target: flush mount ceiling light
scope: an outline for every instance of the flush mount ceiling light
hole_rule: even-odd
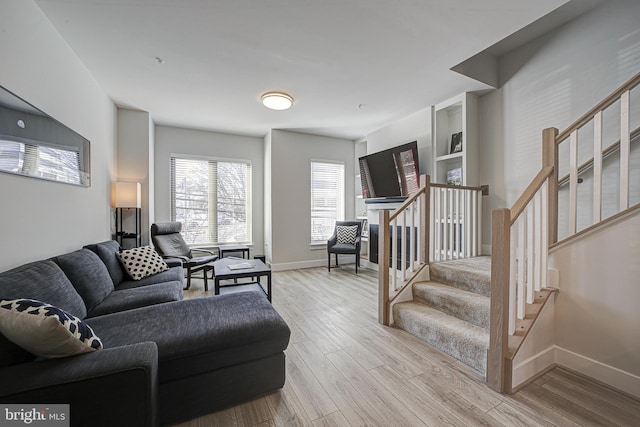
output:
[[[261,98],[263,105],[268,108],[275,110],[284,110],[288,109],[292,106],[293,102],[293,98],[289,95],[285,93],[281,92],[267,92],[262,95]]]

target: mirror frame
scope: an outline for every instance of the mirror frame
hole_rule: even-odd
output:
[[[90,141],[4,87],[0,86],[0,172],[86,187],[91,187],[90,148]]]

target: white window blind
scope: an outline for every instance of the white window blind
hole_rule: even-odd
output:
[[[334,230],[336,221],[344,219],[344,201],[345,197],[344,172],[344,164],[318,161],[311,161],[311,243],[325,243],[332,234]]]
[[[251,220],[251,161],[204,158],[194,158],[172,154],[171,159],[171,219],[183,223],[182,234],[186,243],[203,245],[237,243],[250,244],[252,239]]]

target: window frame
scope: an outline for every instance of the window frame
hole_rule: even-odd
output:
[[[170,215],[171,221],[176,221],[177,213],[179,209],[176,205],[175,172],[175,165],[174,160],[186,160],[207,162],[208,178],[207,185],[216,184],[215,191],[208,187],[207,191],[208,227],[212,229],[211,219],[213,214],[217,219],[215,222],[215,232],[207,231],[208,236],[214,235],[218,241],[192,241],[185,239],[190,246],[199,247],[211,247],[230,244],[234,244],[253,245],[253,217],[252,213],[253,207],[253,170],[252,161],[248,159],[228,158],[178,153],[170,153],[170,164],[169,168],[170,180]],[[243,240],[220,241],[219,231],[218,200],[218,190],[219,176],[217,175],[218,165],[215,166],[216,176],[212,177],[212,163],[230,163],[243,164],[247,166],[245,178],[245,198],[244,213],[246,225],[245,231],[247,239]]]
[[[346,215],[346,169],[345,162],[341,161],[321,159],[311,159],[310,164],[310,181],[309,185],[310,193],[310,227],[309,231],[310,245],[313,246],[326,245],[327,240],[331,237],[335,228],[335,221],[343,221]],[[336,199],[336,210],[335,219],[331,219],[330,231],[326,237],[314,238],[314,214],[314,164],[334,165],[339,166],[341,175],[338,179],[342,181],[336,187],[340,190],[338,196]]]

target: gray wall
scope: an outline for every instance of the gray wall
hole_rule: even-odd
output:
[[[264,158],[271,163],[265,169],[271,171],[270,180],[270,198],[266,208],[271,210],[264,215],[271,218],[271,225],[266,224],[267,234],[271,240],[265,242],[274,270],[298,268],[326,265],[327,259],[326,247],[310,247],[310,231],[311,227],[310,214],[311,205],[310,198],[310,164],[312,160],[325,160],[345,162],[345,219],[354,219],[354,204],[350,202],[355,198],[354,189],[355,185],[353,141],[273,129],[270,133],[270,152]]]
[[[263,183],[264,175],[264,144],[262,138],[164,126],[155,126],[155,219],[151,222],[159,222],[170,221],[170,153],[187,154],[232,159],[243,159],[250,160],[252,164],[252,225],[253,243],[252,254],[264,254],[264,187]]]
[[[110,199],[110,187],[114,173],[115,107],[102,89],[32,0],[5,0],[0,3],[0,54],[3,64],[0,68],[0,84],[74,130],[91,141],[91,188],[86,188],[0,173],[0,197],[2,208],[0,214],[0,234],[2,241],[0,252],[0,271],[31,261],[78,249],[85,244],[109,239],[111,218]]]

